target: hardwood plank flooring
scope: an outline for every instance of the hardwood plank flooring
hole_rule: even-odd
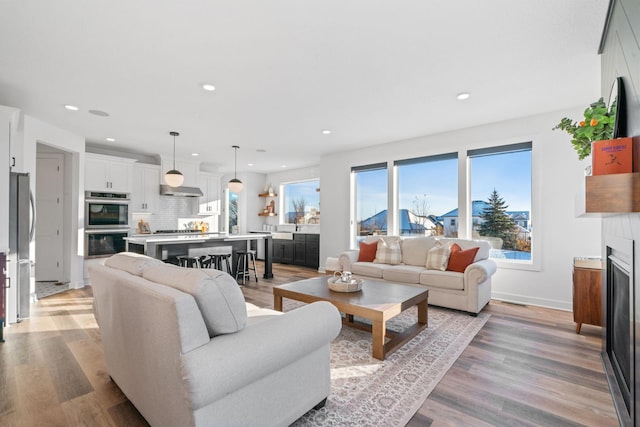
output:
[[[600,361],[601,328],[584,324],[581,335],[576,334],[570,313],[536,307],[527,307],[492,301],[485,311],[493,315],[410,421],[407,426],[617,426],[618,422]],[[32,317],[5,330],[6,342],[0,345],[0,426],[144,426],[148,424],[108,376],[104,362],[99,333],[92,310],[91,286],[41,299],[32,308]],[[273,305],[272,286],[318,276],[313,269],[274,264],[274,279],[249,282],[241,288],[247,301],[263,307]]]

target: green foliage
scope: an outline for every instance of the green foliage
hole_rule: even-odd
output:
[[[561,119],[560,123],[553,128],[553,130],[558,129],[564,130],[572,136],[571,143],[578,154],[580,161],[591,154],[591,143],[594,141],[607,140],[612,138],[615,119],[616,107],[615,103],[608,109],[603,99],[603,97],[591,104],[584,112],[584,120],[577,122],[565,117]]]
[[[488,236],[501,238],[503,241],[503,249],[516,249],[516,224],[512,217],[505,213],[508,207],[495,189],[494,189],[487,202],[489,206],[483,210],[480,216],[483,220],[479,228],[479,232],[481,236]]]

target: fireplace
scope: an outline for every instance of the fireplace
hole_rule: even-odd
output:
[[[617,237],[610,237],[605,240],[606,263],[603,306],[605,323],[602,355],[607,378],[621,425],[626,426],[635,426],[635,334],[634,325],[635,321],[634,302],[634,249],[633,240]]]

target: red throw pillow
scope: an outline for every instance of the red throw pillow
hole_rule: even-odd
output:
[[[480,247],[476,247],[465,250],[459,250],[454,252],[453,246],[452,249],[447,268],[447,271],[453,271],[463,273],[468,265],[469,265],[473,262],[478,251]]]
[[[359,243],[360,252],[359,253],[358,262],[373,262],[376,256],[377,250],[378,241],[370,243],[362,242]]]
[[[453,243],[450,247],[450,252],[452,253],[457,252],[462,250],[462,249],[457,243]]]

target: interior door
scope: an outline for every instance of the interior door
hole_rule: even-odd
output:
[[[63,202],[64,190],[63,155],[55,154],[39,154],[37,158],[36,191],[36,205],[38,214],[36,218],[36,230],[35,237],[36,245],[35,273],[36,281],[63,281]]]

